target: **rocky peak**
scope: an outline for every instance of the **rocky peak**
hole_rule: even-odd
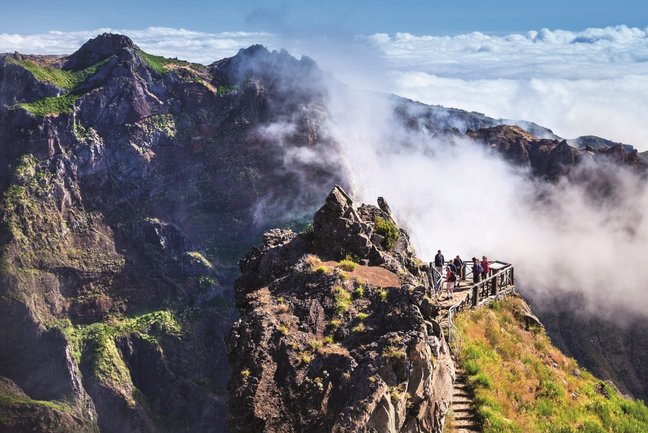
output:
[[[314,217],[313,230],[298,234],[286,229],[275,229],[265,234],[263,246],[252,249],[241,262],[242,275],[234,285],[241,319],[233,325],[228,342],[233,373],[228,388],[230,392],[230,427],[235,432],[441,432],[451,393],[454,368],[433,307],[429,309],[429,283],[410,246],[406,232],[398,227],[389,213],[386,201],[380,200],[382,208],[365,204],[357,208],[342,188],[336,185]],[[391,227],[384,236],[384,226]]]
[[[81,48],[71,55],[68,58],[64,65],[64,69],[71,70],[81,70],[97,63],[104,59],[113,55],[117,56],[126,50],[133,50],[137,48],[131,39],[124,35],[108,33],[104,33],[90,40],[80,47]]]
[[[254,45],[245,49],[241,49],[235,56],[217,61],[210,65],[210,69],[213,75],[215,84],[233,84],[238,85],[251,80],[257,80],[266,86],[279,89],[283,92],[291,91],[291,99],[302,99],[300,97],[318,94],[323,91],[323,84],[324,74],[315,62],[310,57],[302,56],[299,60],[284,50],[276,51],[270,51],[262,45]]]

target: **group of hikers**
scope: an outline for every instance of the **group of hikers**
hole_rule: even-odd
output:
[[[473,282],[475,284],[486,278],[490,272],[490,263],[487,257],[483,255],[481,261],[473,256],[470,263],[464,263],[459,254],[453,259],[447,262],[440,249],[434,257],[434,268],[442,278],[443,283],[448,299],[452,298],[455,286],[465,279],[465,267],[471,264],[472,268]]]

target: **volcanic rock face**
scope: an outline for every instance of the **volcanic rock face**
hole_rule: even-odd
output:
[[[0,431],[32,431],[37,424],[45,431],[58,420],[67,431],[137,432],[226,432],[226,382],[230,374],[223,338],[235,317],[231,289],[238,259],[268,225],[311,212],[335,182],[345,182],[342,167],[295,161],[288,171],[284,166],[284,146],[311,151],[321,146],[334,153],[336,147],[319,131],[325,115],[321,94],[285,85],[298,73],[306,81],[315,82],[319,71],[309,60],[299,60],[258,47],[242,51],[239,56],[209,67],[148,55],[122,35],[100,35],[69,57],[0,55],[0,207],[0,379],[8,385],[0,391]],[[266,127],[288,121],[302,126],[279,135],[263,134]],[[298,182],[301,175],[308,175],[313,183]]]
[[[648,164],[639,157],[636,149],[628,150],[622,145],[600,140],[611,144],[608,148],[605,144],[597,149],[586,145],[582,150],[571,146],[564,140],[538,138],[518,126],[501,125],[493,127],[467,131],[467,136],[492,148],[515,165],[530,168],[532,173],[537,176],[549,179],[556,179],[561,176],[568,175],[573,168],[585,160],[602,159],[613,161],[640,171],[645,172],[648,168]]]
[[[451,395],[454,369],[442,332],[426,295],[430,291],[427,274],[412,252],[406,232],[400,229],[398,239],[389,250],[376,222],[382,220],[394,225],[391,215],[377,207],[365,205],[356,210],[345,192],[336,186],[315,216],[312,232],[297,234],[289,230],[274,230],[266,233],[263,247],[252,249],[240,263],[242,275],[236,282],[236,296],[241,316],[232,329],[228,342],[233,371],[230,383],[230,428],[240,432],[441,432]],[[350,261],[336,262],[346,256],[354,258],[359,264]]]

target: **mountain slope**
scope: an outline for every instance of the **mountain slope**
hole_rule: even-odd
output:
[[[272,55],[259,46],[241,53],[240,58],[266,56],[269,64],[259,63],[262,73],[252,75],[221,63],[208,67],[147,55],[121,35],[101,35],[68,58],[9,56],[0,59],[0,184],[3,190],[1,243],[2,255],[0,306],[0,373],[13,388],[37,401],[67,402],[64,406],[48,407],[23,401],[57,416],[58,407],[80,421],[85,431],[225,431],[226,400],[225,385],[230,372],[223,338],[234,318],[231,289],[237,259],[267,224],[283,217],[283,210],[294,209],[292,219],[309,209],[309,203],[334,181],[331,171],[313,164],[304,163],[286,171],[280,141],[258,134],[263,125],[287,118],[305,125],[282,138],[297,146],[311,147],[320,141],[317,130],[321,109],[313,94],[288,91],[280,68],[299,69],[303,75],[320,73],[307,61],[301,62],[284,54]],[[3,410],[12,414],[12,431],[28,430],[33,422],[24,410],[3,400]],[[320,183],[305,184],[296,180],[305,171]],[[335,181],[343,181],[341,169],[336,172]]]
[[[463,343],[460,364],[469,376],[469,383],[474,391],[477,410],[482,420],[485,433],[500,432],[642,432],[648,430],[648,408],[641,402],[629,400],[621,396],[611,383],[601,381],[579,367],[576,361],[567,357],[554,347],[542,328],[525,323],[524,317],[530,310],[521,298],[509,298],[484,308],[459,314],[457,323]]]

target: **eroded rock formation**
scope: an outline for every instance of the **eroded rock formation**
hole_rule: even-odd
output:
[[[288,230],[273,230],[265,234],[263,246],[252,249],[240,263],[242,275],[236,282],[236,299],[242,318],[235,323],[228,340],[233,373],[230,383],[230,428],[237,432],[441,432],[451,395],[454,367],[433,307],[428,301],[429,285],[427,273],[414,254],[405,231],[397,228],[397,235],[386,235],[379,221],[396,227],[384,199],[382,208],[364,204],[356,209],[351,199],[337,186],[329,195],[324,206],[315,214],[313,230],[298,234]],[[398,238],[390,245],[388,236]]]

